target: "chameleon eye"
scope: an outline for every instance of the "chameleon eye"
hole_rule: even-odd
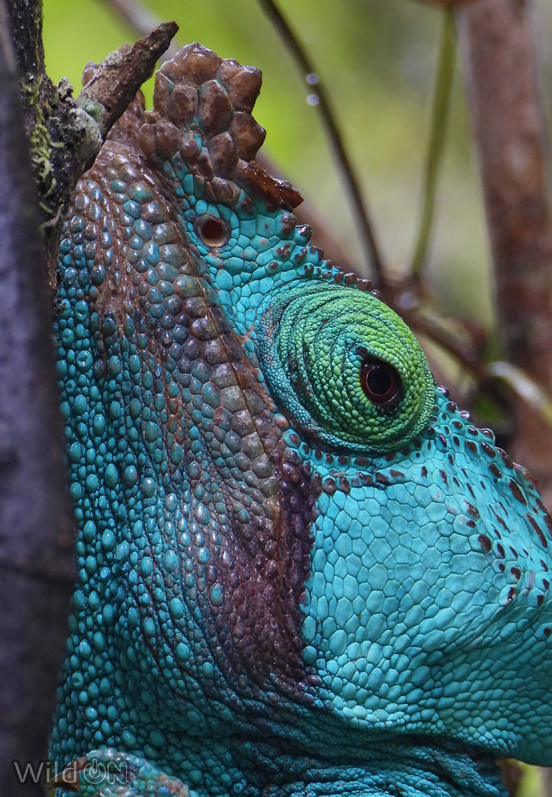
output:
[[[227,225],[220,219],[210,215],[206,214],[197,219],[195,226],[198,234],[203,243],[209,247],[219,247],[225,244],[229,237],[229,230]]]
[[[401,379],[395,368],[383,361],[372,357],[366,357],[361,367],[360,376],[362,389],[366,397],[373,403],[377,405],[390,407],[395,405],[400,400],[401,394]]]
[[[313,282],[276,291],[261,316],[258,331],[258,353],[261,367],[275,400],[312,439],[337,447],[359,452],[380,453],[400,448],[422,431],[427,424],[435,400],[435,386],[425,356],[412,332],[394,312],[376,297],[344,286]]]

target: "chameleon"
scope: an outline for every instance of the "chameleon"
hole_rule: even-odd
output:
[[[51,758],[58,795],[149,797],[277,797],[363,795],[414,797],[505,797],[496,757],[512,756],[530,763],[552,766],[552,608],[550,590],[552,523],[530,474],[510,460],[488,429],[477,429],[432,377],[425,355],[412,332],[365,281],[327,262],[291,211],[302,199],[289,183],[271,177],[255,158],[266,134],[251,114],[261,83],[261,71],[220,57],[197,43],[185,47],[155,75],[154,110],[146,110],[140,93],[112,131],[98,158],[75,190],[61,241],[55,327],[71,493],[78,525],[77,576],[51,740]]]

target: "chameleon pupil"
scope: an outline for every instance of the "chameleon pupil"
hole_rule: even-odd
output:
[[[368,399],[374,403],[380,405],[385,404],[397,398],[401,385],[400,377],[393,367],[383,362],[375,360],[368,360],[363,364],[361,372],[361,382],[363,390]]]
[[[204,244],[208,246],[215,247],[223,245],[227,239],[227,230],[221,221],[210,216],[199,220],[198,227],[199,234]]]

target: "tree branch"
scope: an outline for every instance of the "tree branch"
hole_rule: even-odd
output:
[[[469,103],[479,160],[496,281],[498,314],[505,355],[511,363],[524,369],[532,380],[540,382],[547,393],[552,392],[552,221],[548,197],[546,133],[537,82],[534,49],[528,16],[528,8],[524,0],[480,0],[456,11],[459,28],[459,37]],[[533,468],[548,502],[552,501],[552,476],[551,472],[552,430],[521,401],[515,403],[517,433],[512,453]]]
[[[73,587],[72,514],[69,509],[63,456],[62,433],[51,336],[50,305],[45,277],[44,256],[40,237],[36,186],[33,180],[28,142],[25,134],[16,73],[16,60],[10,43],[4,1],[0,0],[0,213],[0,401],[0,605],[4,608],[0,615],[0,794],[39,795],[41,785],[17,782],[11,761],[39,761],[45,757],[59,667],[64,647],[70,593]]]
[[[76,102],[72,96],[73,89],[66,80],[56,87],[46,74],[42,41],[42,3],[38,0],[7,0],[9,26],[16,45],[17,69],[19,75],[26,130],[30,140],[35,179],[37,183],[45,242],[50,286],[55,287],[56,261],[62,213],[79,178],[91,165],[111,127],[124,111],[145,79],[152,75],[158,58],[168,47],[178,28],[175,22],[163,24],[131,48],[125,47],[110,55],[97,71],[96,75]]]

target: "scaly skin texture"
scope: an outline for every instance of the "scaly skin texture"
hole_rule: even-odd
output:
[[[74,196],[61,248],[56,330],[72,494],[79,523],[78,576],[51,750],[57,769],[82,756],[100,763],[79,785],[81,795],[125,794],[134,797],[185,793],[184,783],[199,795],[405,795],[505,795],[494,760],[497,755],[552,765],[551,603],[549,598],[550,520],[528,475],[495,446],[491,431],[476,429],[433,381],[423,353],[405,324],[358,280],[325,262],[290,212],[298,196],[251,162],[265,135],[249,115],[260,86],[260,74],[192,44],[160,69],[153,112],[145,112],[138,99],[126,113]],[[128,765],[125,784],[110,784],[105,763]]]

